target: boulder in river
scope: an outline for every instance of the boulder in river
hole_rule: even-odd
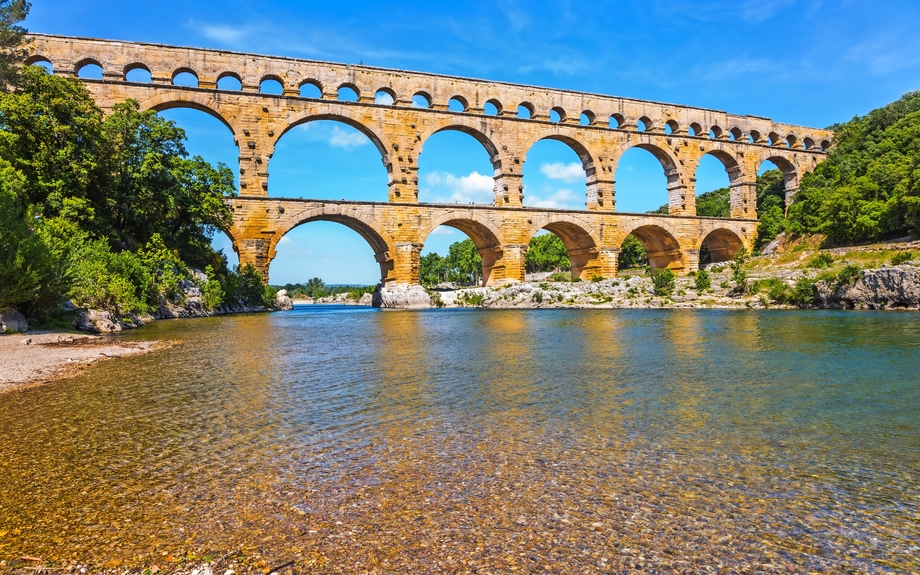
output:
[[[399,309],[411,309],[428,308],[432,307],[431,297],[427,291],[420,285],[406,285],[384,286],[378,286],[373,295],[373,306],[377,307]]]
[[[291,299],[288,295],[286,290],[282,289],[277,292],[274,306],[275,310],[288,311],[293,309],[293,303]]]

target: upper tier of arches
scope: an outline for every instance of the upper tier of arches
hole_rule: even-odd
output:
[[[339,101],[342,92],[353,93],[357,102],[372,105],[427,108],[459,114],[488,115],[563,125],[582,126],[735,142],[759,146],[823,152],[831,146],[833,134],[829,131],[777,123],[767,119],[683,106],[430,74],[275,57],[257,56],[221,51],[34,34],[34,54],[28,63],[48,62],[56,73],[75,75],[86,65],[102,67],[104,81],[124,81],[131,70],[141,68],[149,72],[153,84],[170,84],[179,73],[189,73],[198,78],[198,88],[216,90],[221,78],[232,77],[240,82],[239,92],[261,93],[267,81],[280,83],[282,97],[301,97],[301,88],[306,85],[316,87],[315,98]],[[387,93],[386,103],[375,104],[376,94]],[[520,108],[529,111],[525,119],[517,114]]]

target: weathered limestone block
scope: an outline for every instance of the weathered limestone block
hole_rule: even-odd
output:
[[[0,334],[7,333],[17,333],[26,332],[28,328],[27,320],[21,313],[14,309],[10,308],[0,311]]]
[[[293,309],[293,303],[291,299],[288,295],[286,290],[282,289],[277,292],[274,307],[274,309],[281,311],[289,311]]]
[[[874,270],[863,270],[853,284],[840,285],[834,282],[822,281],[816,282],[814,286],[814,295],[819,307],[833,308],[860,309],[920,308],[920,268],[908,265],[885,267]]]
[[[419,309],[432,307],[431,298],[426,290],[421,285],[396,285],[392,286],[379,286],[373,295],[372,304],[375,307],[379,307],[393,309]]]

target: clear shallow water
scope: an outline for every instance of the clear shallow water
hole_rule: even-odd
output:
[[[188,555],[202,556],[242,549],[252,569],[295,561],[296,568],[332,572],[603,572],[630,569],[739,569],[920,571],[920,321],[915,314],[776,311],[652,310],[441,310],[390,313],[355,307],[310,306],[283,313],[158,322],[127,337],[175,340],[175,347],[152,354],[97,364],[72,381],[0,395],[0,559],[31,555],[61,563],[79,559],[99,566],[167,564]]]

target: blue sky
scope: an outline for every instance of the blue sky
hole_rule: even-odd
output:
[[[320,3],[213,1],[179,2],[35,0],[26,27],[40,32],[209,47],[451,74],[678,103],[768,117],[784,122],[823,127],[863,114],[920,87],[920,54],[916,33],[920,21],[920,1],[733,0],[713,1],[657,0],[583,3],[522,1],[391,3],[372,2]],[[354,129],[332,122],[313,122],[283,136],[270,163],[270,196],[386,200],[385,170],[373,145]],[[379,271],[369,247],[357,234],[338,224],[318,222],[296,228],[282,241],[269,275],[272,283],[298,282],[318,275],[329,283],[375,283]],[[491,169],[485,151],[470,138],[458,133],[440,133],[427,142],[420,159],[420,200],[491,201]],[[528,155],[524,175],[526,204],[578,209],[584,207],[584,174],[574,153],[562,144],[543,140]],[[666,202],[665,179],[659,164],[648,153],[632,149],[621,161],[616,177],[618,210],[649,211]],[[189,152],[235,167],[237,152],[227,128],[200,112],[175,109],[165,114],[187,130]],[[708,158],[697,174],[699,193],[728,184],[718,160]],[[444,254],[448,245],[465,237],[455,229],[439,228],[424,248]],[[234,258],[226,240],[217,237],[216,243]]]

